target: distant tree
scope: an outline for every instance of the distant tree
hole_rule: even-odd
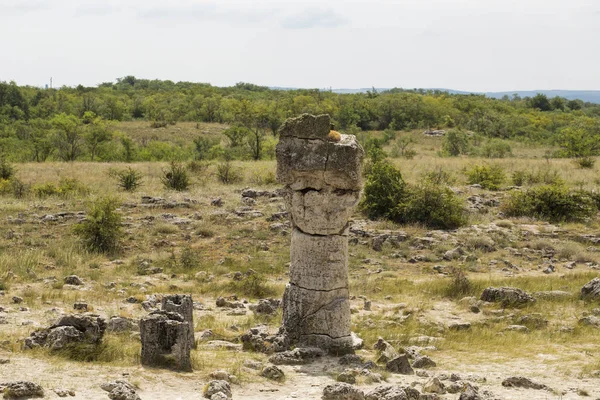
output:
[[[58,157],[64,161],[74,161],[83,153],[83,147],[82,122],[75,115],[66,115],[64,112],[55,116],[51,119],[51,123],[55,131],[55,145],[58,151]]]
[[[530,107],[533,108],[538,109],[541,111],[550,111],[552,108],[551,104],[546,95],[541,93],[537,93],[534,97],[530,99]]]
[[[108,122],[97,116],[93,113],[88,111],[84,115],[83,120],[85,127],[84,139],[90,154],[91,161],[94,161],[100,146],[112,139],[112,133],[110,130],[110,126]]]

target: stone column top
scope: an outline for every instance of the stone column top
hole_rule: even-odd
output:
[[[308,188],[319,190],[328,187],[332,189],[353,190],[360,190],[362,185],[361,174],[361,166],[364,155],[364,151],[353,135],[340,134],[330,129],[330,117],[326,115],[313,116],[306,113],[298,117],[288,119],[279,130],[280,140],[276,147],[277,161],[277,180],[294,190],[302,190]]]

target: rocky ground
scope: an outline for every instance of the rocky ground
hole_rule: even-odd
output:
[[[111,259],[79,251],[70,228],[85,216],[85,204],[78,200],[3,203],[1,235],[3,285],[0,294],[0,383],[6,398],[22,394],[49,398],[70,397],[89,399],[198,399],[202,398],[279,399],[551,399],[600,398],[600,306],[593,283],[582,299],[582,287],[599,275],[600,234],[594,225],[553,225],[526,219],[507,220],[497,212],[504,194],[486,192],[474,187],[461,188],[473,213],[473,225],[454,231],[435,231],[364,220],[356,213],[350,231],[350,259],[353,329],[365,342],[354,358],[297,352],[274,358],[271,338],[282,321],[278,302],[287,279],[290,229],[278,191],[272,187],[262,190],[221,187],[208,191],[161,198],[135,195],[124,200],[121,209],[126,217],[125,251]],[[140,366],[139,319],[159,308],[161,297],[169,292],[193,295],[196,347],[192,352],[192,373]],[[59,326],[52,339],[26,346],[31,333],[56,326],[62,315],[98,315],[103,322],[81,329],[71,322]],[[41,386],[24,385],[13,385],[20,380]]]

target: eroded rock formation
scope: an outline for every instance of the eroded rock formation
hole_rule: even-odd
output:
[[[364,152],[353,135],[343,135],[330,130],[330,119],[328,115],[313,116],[305,114],[296,118],[288,119],[279,130],[280,140],[277,146],[277,180],[286,186],[284,194],[292,223],[290,281],[285,290],[283,302],[283,327],[291,344],[314,346],[336,353],[350,352],[355,344],[350,330],[350,311],[348,281],[348,220],[359,199],[361,186],[361,168]]]
[[[161,366],[181,371],[191,371],[191,364],[190,353],[192,344],[190,340],[189,330],[190,326],[181,314],[164,311],[155,311],[140,320],[140,333],[142,345],[141,356],[141,361],[142,365],[147,366],[159,367]]]

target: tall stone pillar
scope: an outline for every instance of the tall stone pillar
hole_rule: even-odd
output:
[[[359,200],[361,185],[361,166],[364,152],[353,135],[343,135],[330,130],[330,119],[328,115],[315,116],[304,113],[301,117],[288,119],[279,130],[280,140],[277,146],[277,180],[286,186],[286,201],[292,223],[290,281],[285,290],[283,302],[283,328],[291,344],[318,347],[337,354],[352,351],[355,344],[351,331],[348,276],[348,219]]]

